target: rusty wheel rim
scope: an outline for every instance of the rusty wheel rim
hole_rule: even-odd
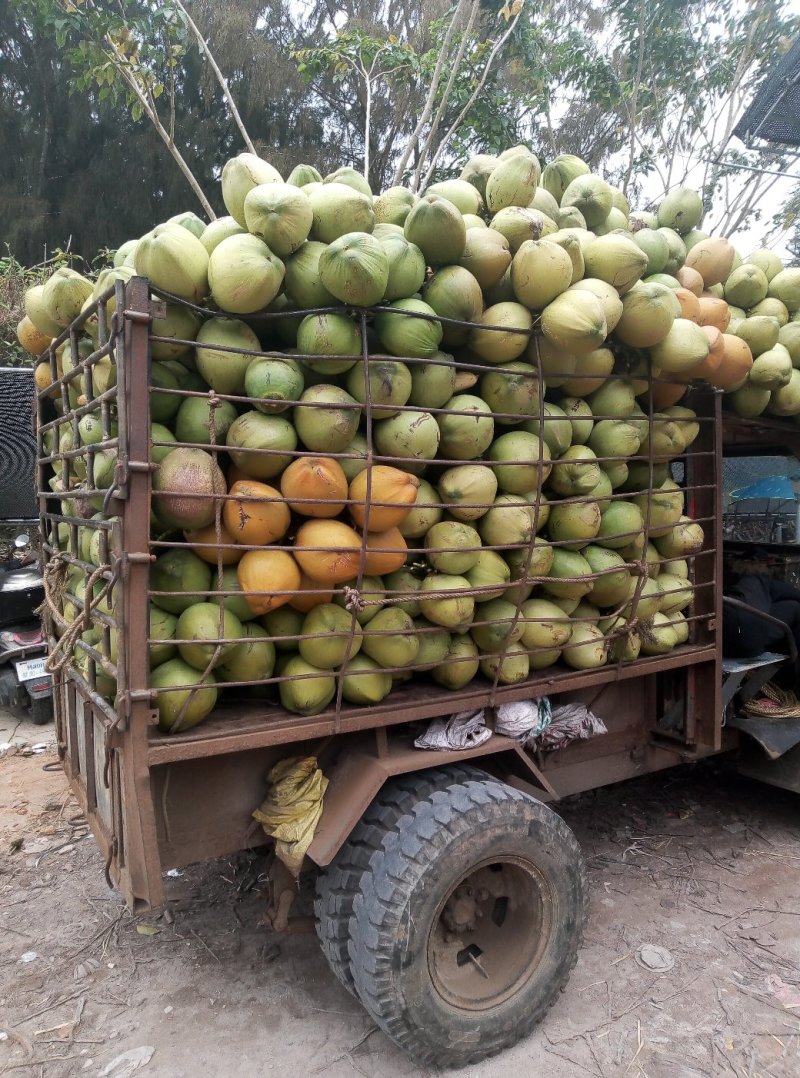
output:
[[[479,863],[459,880],[440,903],[430,931],[427,950],[428,970],[434,988],[445,1002],[461,1010],[484,1011],[497,1006],[515,995],[529,980],[541,961],[551,937],[555,918],[555,898],[548,882],[536,865],[524,858],[512,855],[502,855]]]

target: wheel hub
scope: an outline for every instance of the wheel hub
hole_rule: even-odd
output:
[[[429,937],[428,964],[432,983],[443,999],[460,1009],[484,1010],[495,1006],[518,990],[541,960],[551,934],[554,914],[554,900],[547,881],[530,861],[510,857],[480,865],[456,884],[443,901]]]

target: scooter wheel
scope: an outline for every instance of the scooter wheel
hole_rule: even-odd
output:
[[[31,701],[31,720],[34,725],[44,725],[53,720],[52,697],[42,697]]]

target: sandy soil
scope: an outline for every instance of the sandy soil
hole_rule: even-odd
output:
[[[427,1074],[396,1049],[330,975],[312,934],[275,935],[264,929],[264,861],[255,854],[204,864],[169,879],[170,901],[166,910],[132,917],[104,882],[101,858],[70,795],[52,751],[28,756],[23,748],[0,759],[0,1074],[62,1078],[75,1075],[227,1078],[287,1073],[305,1076],[395,1078]],[[524,1074],[577,1078],[582,1075],[660,1078],[791,1076],[800,1071],[800,800],[706,765],[573,798],[560,808],[583,845],[590,867],[594,895],[586,944],[568,987],[535,1035],[494,1060],[460,1073],[492,1078]],[[658,975],[639,966],[634,955],[644,942],[665,946],[674,958],[674,969]],[[30,728],[31,739],[42,740],[42,729]]]

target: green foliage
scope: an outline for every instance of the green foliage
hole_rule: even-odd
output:
[[[45,281],[58,266],[73,263],[74,259],[66,252],[57,250],[47,262],[31,267],[24,267],[7,249],[7,254],[0,258],[0,366],[35,366],[36,359],[18,345],[16,327],[25,314],[24,296],[27,289]]]

